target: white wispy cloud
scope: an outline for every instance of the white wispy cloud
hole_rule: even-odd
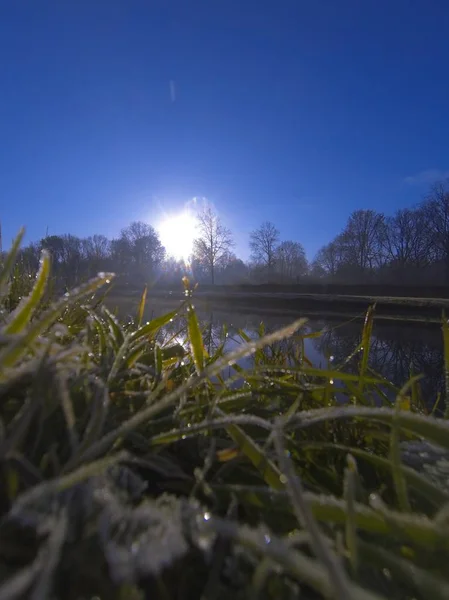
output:
[[[429,184],[449,178],[449,170],[443,170],[433,168],[435,169],[430,169],[424,170],[415,174],[416,175],[406,177],[404,180],[405,183],[411,185]]]

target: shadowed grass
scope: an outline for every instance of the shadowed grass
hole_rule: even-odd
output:
[[[143,324],[146,290],[141,297],[136,316],[125,324],[100,303],[99,290],[111,281],[113,274],[102,274],[59,299],[50,299],[50,261],[44,253],[38,274],[26,297],[17,297],[20,274],[14,266],[20,235],[1,272],[0,374],[0,598],[178,598],[183,597],[248,598],[449,598],[448,461],[442,449],[449,451],[449,425],[445,419],[424,414],[417,402],[418,373],[400,391],[368,368],[374,311],[368,310],[359,346],[349,356],[360,359],[358,373],[345,371],[349,359],[330,369],[316,369],[304,353],[304,339],[313,335],[305,331],[303,318],[277,332],[266,332],[262,325],[255,340],[240,331],[240,343],[231,353],[225,353],[226,328],[216,349],[205,347],[206,335],[193,308],[191,283],[185,278],[185,300],[177,310]],[[406,463],[408,443],[415,441],[425,444],[419,470]],[[397,395],[396,404],[387,398],[384,390]],[[372,396],[385,406],[373,407]]]

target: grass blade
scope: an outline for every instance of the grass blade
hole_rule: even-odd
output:
[[[200,375],[204,368],[204,348],[202,334],[199,325],[196,313],[191,305],[188,305],[187,312],[188,334],[194,362],[197,373]]]
[[[349,553],[349,558],[354,575],[357,573],[359,560],[358,559],[358,548],[357,531],[355,509],[355,492],[357,472],[357,466],[355,460],[351,455],[347,455],[347,461],[348,465],[345,470],[344,489],[344,495],[347,505],[347,518],[345,528],[346,547]]]
[[[325,450],[332,452],[342,452],[351,454],[354,457],[371,465],[378,470],[385,471],[392,474],[392,465],[390,460],[368,451],[353,447],[345,446],[340,444],[317,442],[307,442],[298,444],[298,449],[315,450],[319,452]],[[413,469],[405,466],[401,463],[401,470],[408,486],[430,502],[436,509],[449,502],[449,493],[433,484],[430,480]]]
[[[403,430],[424,438],[449,450],[449,424],[444,420],[428,416],[424,416],[406,411],[400,411],[397,416],[394,409],[384,408],[372,408],[347,406],[342,408],[341,407],[321,409],[315,409],[308,411],[303,411],[294,416],[289,423],[288,428],[294,429],[298,428],[303,429],[322,422],[343,419],[369,419],[389,424],[391,426],[393,420],[396,416],[398,425]]]
[[[50,326],[54,323],[69,306],[73,305],[86,296],[92,293],[109,281],[114,275],[112,274],[102,273],[87,283],[72,291],[70,295],[65,295],[42,314],[34,322],[30,324],[23,336],[20,337],[0,352],[0,374],[2,369],[12,366],[30,350],[33,344],[38,337],[46,332]]]
[[[362,391],[365,385],[365,378],[368,367],[372,331],[374,316],[375,304],[368,308],[365,319],[362,334],[362,339],[361,343],[362,351],[363,352],[361,362],[359,374],[359,390]]]
[[[225,428],[229,435],[238,446],[240,450],[251,462],[260,473],[268,485],[274,489],[283,489],[284,485],[282,482],[282,475],[277,467],[266,455],[259,445],[237,425],[231,425]]]
[[[408,497],[406,483],[401,465],[401,461],[399,441],[400,441],[398,418],[401,411],[401,407],[406,393],[413,384],[414,380],[420,379],[420,376],[416,376],[405,385],[400,391],[397,397],[394,412],[394,417],[391,424],[390,443],[390,457],[392,464],[392,469],[393,479],[399,506],[404,512],[410,512],[411,509]]]
[[[11,248],[7,254],[4,262],[1,266],[0,275],[0,299],[7,294],[7,286],[10,274],[13,268],[17,255],[19,249],[25,232],[24,228],[22,228],[14,240]],[[0,259],[2,258],[0,255]]]
[[[115,429],[107,434],[87,451],[84,460],[91,459],[100,455],[110,447],[115,441],[138,427],[149,420],[153,417],[174,404],[190,390],[198,385],[199,382],[216,375],[223,371],[230,362],[236,362],[245,357],[254,353],[258,348],[262,348],[268,344],[285,338],[290,336],[306,323],[306,319],[299,319],[288,326],[264,337],[242,346],[205,368],[200,375],[189,379],[175,390],[167,394],[160,400],[141,410],[141,411],[124,422]]]
[[[144,325],[132,334],[132,342],[139,340],[146,337],[151,338],[164,326],[174,319],[178,314],[178,310],[175,310],[155,319]]]
[[[146,302],[147,296],[147,286],[145,286],[145,287],[140,300],[137,315],[137,323],[138,327],[140,327],[142,322],[145,309]]]
[[[21,332],[31,319],[33,313],[37,307],[45,291],[46,285],[48,281],[50,270],[50,258],[47,252],[43,250],[40,264],[40,268],[37,274],[35,283],[29,296],[23,299],[11,315],[3,331],[7,334],[16,334]]]
[[[294,549],[271,533],[260,529],[254,530],[247,526],[243,526],[228,520],[214,518],[209,520],[204,528],[206,533],[208,529],[213,530],[221,536],[235,540],[241,546],[250,548],[254,552],[262,557],[268,558],[282,570],[299,581],[314,589],[326,598],[336,598],[335,583],[321,563]],[[348,580],[344,598],[348,600],[355,598],[359,600],[381,600],[380,596],[375,593],[365,589]]]
[[[311,545],[315,555],[323,565],[328,574],[329,579],[335,591],[335,598],[342,600],[349,600],[354,597],[350,590],[345,572],[333,552],[327,545],[321,533],[319,526],[316,521],[305,498],[304,492],[300,478],[295,472],[285,448],[283,441],[283,434],[279,425],[274,431],[274,440],[279,462],[286,480],[286,484],[296,518],[300,524],[310,535],[311,541]]]

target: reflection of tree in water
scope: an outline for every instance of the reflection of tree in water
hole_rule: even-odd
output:
[[[237,328],[228,325],[223,319],[218,319],[212,312],[208,314],[197,314],[199,325],[202,333],[204,345],[209,355],[213,355],[220,347],[226,338],[231,338],[238,335]],[[187,330],[188,330],[187,320],[184,316],[178,318],[164,326],[160,333],[159,342],[166,343],[171,340],[182,345],[186,344],[188,340]]]
[[[412,325],[396,326],[375,324],[371,341],[369,364],[372,369],[399,387],[408,381],[411,375],[422,374],[423,378],[419,383],[425,403],[428,407],[432,406],[439,394],[444,395],[443,355],[441,338],[438,331],[426,330]],[[328,330],[314,342],[317,348],[323,355],[332,355],[334,364],[339,365],[352,353],[361,340],[361,331],[362,327],[358,324],[350,324]],[[353,371],[357,371],[361,356],[359,352],[346,367]]]
[[[378,374],[400,387],[410,378],[411,374],[424,374],[423,379],[419,383],[425,404],[431,408],[439,393],[444,396],[444,371],[441,332],[438,328],[420,327],[413,324],[387,324],[375,321],[371,343],[369,365]],[[224,334],[227,333],[226,352],[231,350],[243,340],[238,333],[241,329],[251,338],[258,338],[261,332],[260,327],[263,317],[257,316],[223,314],[212,312],[198,315],[203,335],[204,344],[211,357],[224,342]],[[344,362],[360,342],[363,325],[360,320],[343,324],[331,324],[323,320],[309,321],[308,331],[324,331],[321,336],[309,341],[324,360],[322,364],[325,366],[328,358],[332,356],[332,364],[337,367]],[[300,356],[301,345],[297,337],[279,341],[263,349],[265,363],[276,363],[280,358]],[[164,329],[164,336],[175,336],[176,343],[185,343],[187,336],[187,323],[185,318],[177,318]],[[286,321],[273,319],[264,325],[266,335],[285,325]],[[353,372],[358,371],[361,356],[359,352],[344,368]],[[245,366],[249,367],[254,364],[254,355],[245,359]],[[308,357],[307,343],[305,353]]]
[[[230,334],[224,328],[225,324],[214,318],[214,314],[210,313],[207,318],[200,318],[199,323],[203,333],[203,337],[204,345],[209,355],[210,356],[214,355],[223,343],[225,336]]]

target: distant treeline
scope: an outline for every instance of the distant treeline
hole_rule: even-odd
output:
[[[26,273],[32,274],[37,270],[42,249],[46,249],[52,256],[54,277],[64,285],[73,285],[101,271],[113,271],[130,283],[150,282],[164,284],[177,284],[186,272],[197,282],[227,285],[234,284],[289,284],[306,283],[424,285],[449,286],[449,182],[441,182],[434,185],[425,199],[417,207],[401,209],[391,216],[365,209],[355,211],[349,216],[346,226],[333,240],[321,248],[312,261],[308,261],[300,240],[281,240],[279,231],[273,223],[265,222],[250,234],[249,243],[251,251],[250,262],[244,262],[233,253],[234,242],[232,233],[211,209],[207,209],[198,216],[198,236],[194,243],[192,255],[186,263],[168,256],[154,227],[146,223],[135,222],[122,230],[118,238],[110,240],[102,234],[81,238],[69,234],[48,236],[21,249],[19,267]]]

